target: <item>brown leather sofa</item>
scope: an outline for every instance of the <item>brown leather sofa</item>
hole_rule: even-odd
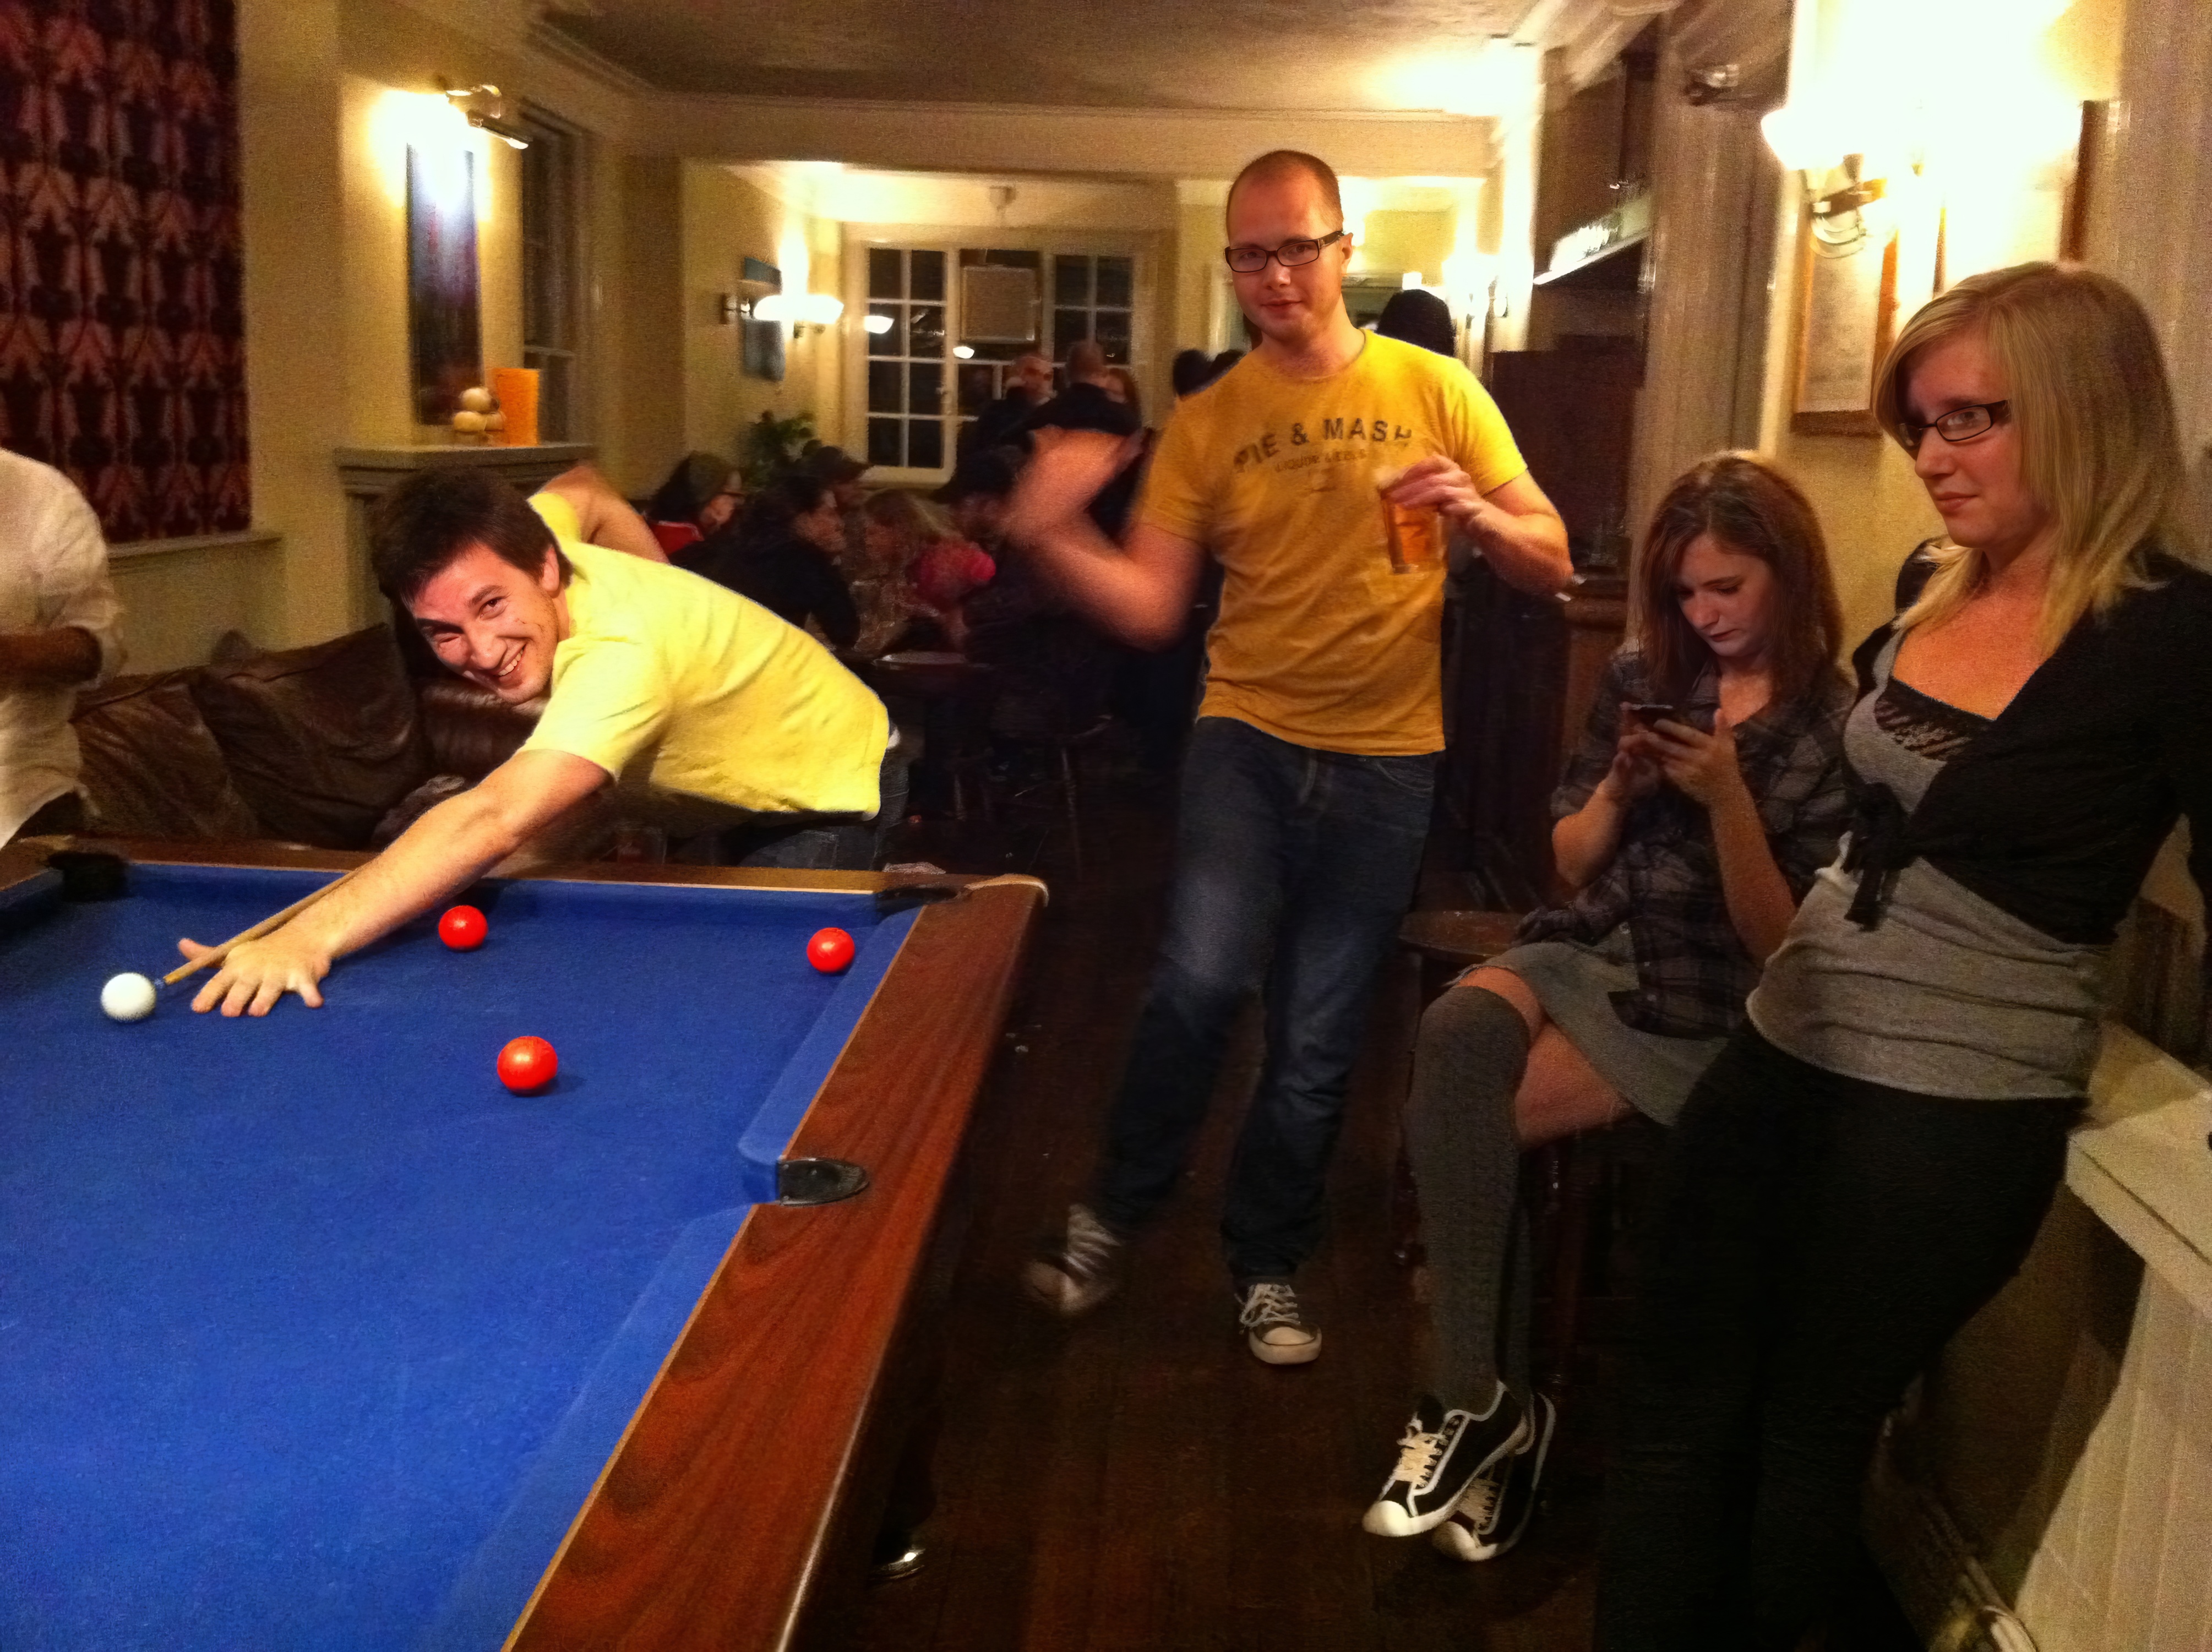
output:
[[[426,803],[482,777],[520,745],[535,719],[453,678],[411,672],[390,627],[380,625],[308,647],[225,658],[204,666],[122,678],[81,695],[75,718],[92,831],[169,840],[230,841],[266,838],[329,848],[367,848],[386,841]]]

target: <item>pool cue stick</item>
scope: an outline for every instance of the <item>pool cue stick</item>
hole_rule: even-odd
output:
[[[232,950],[240,944],[265,936],[346,884],[370,862],[363,862],[216,947],[161,977],[161,986],[173,986],[203,969],[222,963]]]

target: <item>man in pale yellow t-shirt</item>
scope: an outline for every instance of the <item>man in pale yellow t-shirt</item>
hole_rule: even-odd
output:
[[[1225,570],[1218,617],[1210,634],[1207,688],[1185,758],[1170,919],[1113,1110],[1091,1194],[1024,1276],[1031,1296],[1065,1316],[1085,1312],[1119,1286],[1128,1238],[1175,1189],[1206,1113],[1230,1023],[1249,991],[1267,987],[1267,1063],[1233,1159],[1221,1232],[1249,1348],[1270,1364],[1310,1361],[1322,1342],[1291,1281],[1321,1234],[1324,1181],[1373,981],[1413,890],[1443,738],[1438,675],[1443,558],[1391,554],[1383,506],[1453,525],[1516,586],[1548,593],[1569,577],[1565,531],[1485,391],[1458,362],[1354,328],[1340,297],[1349,244],[1334,174],[1313,156],[1278,150],[1245,167],[1228,197],[1226,260],[1261,344],[1224,377],[1181,404],[1160,442],[1127,545],[1114,546],[1089,523],[1083,507],[1127,458],[1113,438],[1070,432],[1041,446],[1012,504],[1009,526],[1093,618],[1138,646],[1163,647],[1180,631],[1203,556],[1211,550]]]
[[[194,999],[194,1009],[263,1015],[289,990],[313,1005],[331,963],[446,898],[611,787],[653,811],[711,827],[744,822],[782,829],[783,839],[820,829],[842,861],[866,866],[886,811],[884,783],[890,728],[882,703],[816,641],[756,604],[695,575],[645,558],[557,537],[547,521],[568,521],[559,499],[528,502],[500,480],[473,471],[428,471],[410,478],[380,502],[372,526],[372,560],[380,586],[404,605],[444,665],[512,705],[549,696],[538,726],[520,750],[476,787],[428,810],[351,882],[265,938],[237,947]]]

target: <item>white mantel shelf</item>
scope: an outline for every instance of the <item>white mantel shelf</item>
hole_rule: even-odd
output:
[[[356,497],[375,498],[408,476],[427,470],[477,469],[490,470],[526,492],[574,465],[594,459],[597,446],[589,443],[544,443],[525,446],[451,443],[405,446],[341,447],[333,457],[345,492]]]

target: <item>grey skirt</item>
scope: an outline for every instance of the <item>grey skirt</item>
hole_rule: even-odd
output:
[[[1620,1020],[1611,995],[1636,989],[1638,983],[1631,941],[1625,926],[1615,929],[1594,946],[1559,938],[1517,944],[1477,967],[1508,969],[1526,983],[1552,1021],[1615,1091],[1639,1112],[1665,1126],[1674,1123],[1695,1084],[1727,1042],[1724,1036],[1688,1037],[1648,1033]]]

